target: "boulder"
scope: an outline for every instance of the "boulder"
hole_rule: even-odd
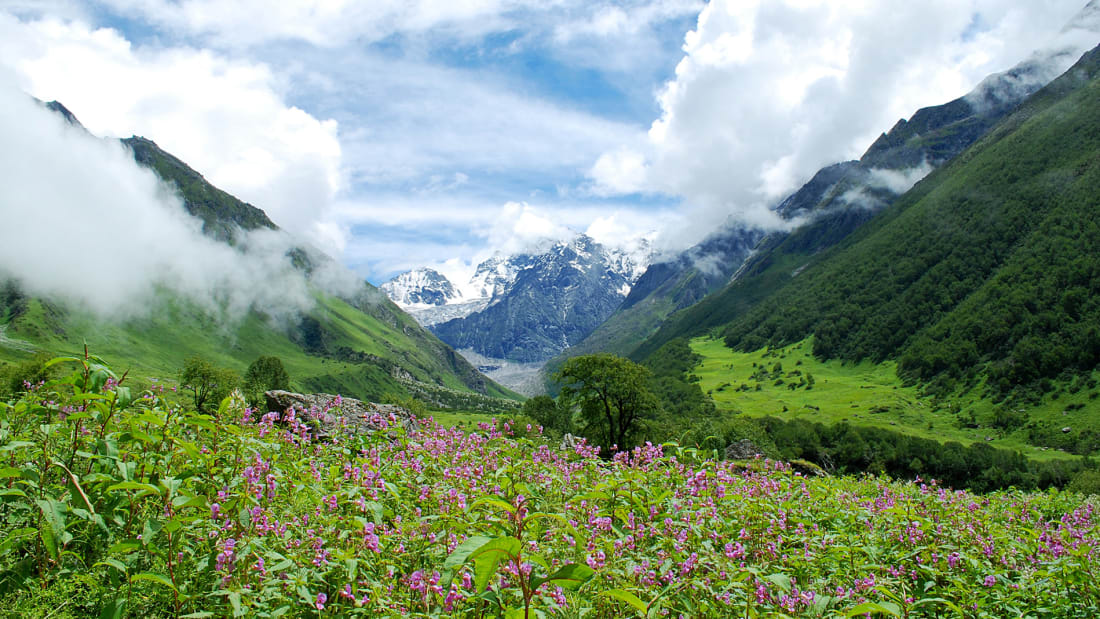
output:
[[[293,408],[298,418],[313,427],[319,438],[329,438],[338,426],[346,424],[355,432],[373,432],[399,424],[408,431],[419,429],[419,424],[408,410],[394,405],[372,403],[325,393],[303,394],[279,390],[265,391],[267,409],[282,414],[281,419],[286,419],[285,414],[289,408]]]
[[[752,459],[763,455],[761,450],[749,439],[743,439],[736,443],[732,443],[725,448],[725,458],[728,460],[735,460]]]
[[[559,447],[560,450],[575,451],[579,441],[577,437],[570,433],[566,433],[563,437]]]

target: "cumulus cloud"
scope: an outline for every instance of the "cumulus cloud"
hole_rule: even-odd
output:
[[[483,229],[481,233],[488,241],[490,246],[507,255],[536,250],[548,242],[570,238],[576,234],[573,230],[552,219],[550,215],[527,203],[508,202],[502,207],[495,222],[487,229]]]
[[[44,100],[57,99],[75,112],[88,129],[99,135],[125,137],[136,133],[150,138],[203,173],[214,184],[247,201],[262,207],[278,225],[338,253],[344,240],[340,229],[327,219],[328,209],[342,185],[341,150],[336,121],[319,119],[283,101],[281,80],[263,63],[228,59],[212,52],[184,47],[158,48],[136,47],[115,30],[89,27],[82,22],[51,19],[24,22],[0,12],[0,62],[17,72],[20,88]]]
[[[233,321],[252,308],[260,309],[277,319],[290,317],[312,306],[309,285],[285,255],[292,241],[283,233],[267,231],[244,235],[238,250],[201,235],[201,222],[187,214],[177,196],[150,171],[137,165],[124,145],[114,139],[99,139],[69,124],[22,93],[6,73],[0,72],[0,131],[5,137],[4,149],[0,149],[0,216],[7,224],[0,227],[0,277],[15,279],[28,293],[78,304],[104,316],[124,318],[146,314],[162,289],[186,296],[221,321]],[[326,269],[317,275],[327,284],[348,283],[348,279]]]
[[[598,193],[656,192],[683,197],[694,213],[688,218],[694,231],[671,232],[689,242],[728,217],[764,227],[780,225],[769,208],[826,164],[858,157],[878,134],[918,108],[946,102],[969,91],[984,76],[1014,65],[1054,36],[1081,6],[1081,0],[1060,0],[1044,3],[1005,3],[994,0],[935,0],[921,3],[802,0],[713,0],[701,11],[696,27],[685,36],[683,59],[658,95],[661,112],[650,128],[646,145],[609,148],[588,171]],[[912,179],[884,179],[899,187]]]

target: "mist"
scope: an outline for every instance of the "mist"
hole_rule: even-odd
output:
[[[121,320],[143,316],[155,310],[164,290],[189,299],[222,325],[239,320],[250,310],[260,310],[276,320],[286,320],[313,307],[310,283],[285,254],[295,241],[283,231],[242,232],[236,249],[202,235],[201,221],[186,212],[180,198],[151,171],[136,164],[126,146],[115,140],[99,139],[43,107],[0,75],[0,129],[6,140],[0,155],[0,215],[5,223],[0,229],[0,278],[15,280],[26,293],[81,307],[102,317]],[[314,278],[314,284],[346,290],[356,282],[331,261],[324,261]]]

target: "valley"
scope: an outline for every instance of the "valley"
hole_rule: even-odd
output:
[[[257,617],[590,618],[854,617],[1083,619],[1100,615],[1100,465],[1100,0],[1027,3],[634,2],[384,3],[319,7],[293,0],[274,6],[156,0],[0,6],[0,131],[0,610],[0,615],[81,619]]]
[[[1007,431],[994,425],[994,404],[971,393],[935,397],[923,392],[919,386],[907,384],[898,377],[896,363],[821,361],[813,356],[811,339],[780,348],[745,352],[730,350],[721,340],[702,337],[691,340],[691,349],[701,357],[700,364],[691,370],[701,389],[714,400],[719,415],[769,416],[829,424],[842,423],[880,428],[936,441],[954,441],[967,445],[978,442],[1025,453],[1032,459],[1073,458],[1077,456],[1057,448],[1033,445],[1026,430]],[[1094,387],[1045,399],[1040,405],[1014,410],[1036,423],[1069,427],[1076,431],[1098,431],[1094,408],[1097,391]]]

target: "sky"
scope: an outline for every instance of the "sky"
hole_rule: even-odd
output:
[[[369,0],[0,0],[0,87],[64,103],[95,136],[146,136],[196,169],[216,185],[265,210],[280,227],[311,242],[375,285],[404,270],[426,265],[461,274],[496,251],[515,252],[539,239],[584,232],[609,245],[626,246],[645,235],[662,251],[685,248],[728,220],[768,227],[779,225],[769,208],[829,163],[858,157],[878,135],[918,109],[960,97],[991,73],[1006,70],[1055,38],[1085,0],[711,0]]]

